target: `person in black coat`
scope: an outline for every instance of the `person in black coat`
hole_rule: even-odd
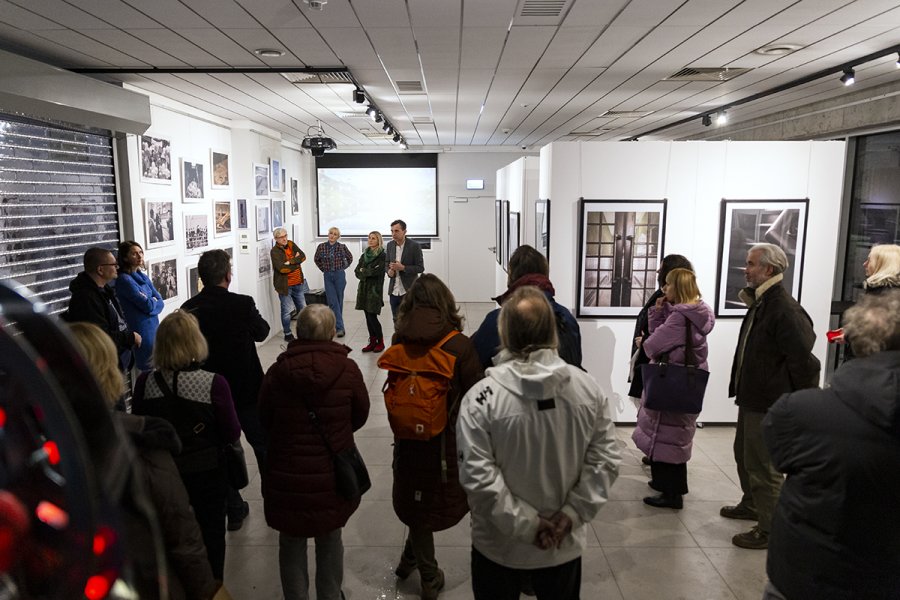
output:
[[[900,598],[900,513],[896,510],[900,493],[900,405],[900,291],[886,291],[878,295],[868,295],[846,314],[845,334],[858,357],[837,369],[830,388],[804,390],[782,396],[769,410],[763,424],[763,434],[776,469],[788,474],[773,517],[766,569],[770,580],[764,599],[883,600]]]
[[[253,450],[259,465],[265,465],[266,443],[265,434],[260,424],[257,399],[264,374],[255,344],[266,340],[271,328],[259,312],[252,297],[227,291],[232,279],[231,259],[224,250],[217,249],[204,252],[198,262],[198,273],[204,286],[202,291],[182,305],[182,309],[192,313],[198,320],[202,332],[208,343],[209,355],[204,365],[204,369],[224,376],[229,385],[242,430]],[[229,530],[238,530],[248,513],[249,507],[236,490],[229,493],[228,510]]]

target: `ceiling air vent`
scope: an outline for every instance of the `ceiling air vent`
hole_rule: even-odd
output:
[[[728,81],[751,70],[748,68],[697,68],[687,67],[665,78],[665,80],[686,81],[694,81],[715,82]]]
[[[413,116],[411,119],[411,123],[414,125],[426,125],[433,124],[433,118],[429,116]]]
[[[397,80],[395,84],[399,93],[402,94],[420,94],[424,93],[421,81],[415,80]]]
[[[348,83],[354,83],[348,71],[344,70],[340,71],[336,70],[334,71],[286,72],[282,72],[281,75],[290,82],[296,85],[307,84]]]
[[[620,111],[610,110],[598,115],[598,118],[626,118],[633,119],[645,117],[654,111]]]
[[[558,17],[562,12],[568,3],[568,0],[524,0],[521,6],[519,16],[524,17]]]

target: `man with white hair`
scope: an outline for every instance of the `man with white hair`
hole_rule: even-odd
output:
[[[739,407],[734,448],[735,459],[743,496],[738,505],[722,507],[720,515],[727,518],[757,521],[757,525],[747,532],[732,537],[733,545],[749,549],[767,549],[773,514],[783,481],[783,476],[774,466],[763,440],[762,423],[767,411],[783,394],[819,385],[820,362],[811,352],[815,339],[812,321],[807,313],[782,285],[783,275],[788,266],[788,260],[783,250],[776,245],[763,243],[752,246],[748,253],[744,274],[748,285],[739,295],[749,308],[742,323],[733,364],[729,393]]]
[[[298,312],[306,306],[305,295],[309,290],[301,265],[306,259],[304,252],[292,241],[288,239],[287,230],[280,226],[273,231],[275,243],[270,252],[273,269],[273,285],[279,296],[284,339],[287,343],[295,338],[290,329],[292,308]]]

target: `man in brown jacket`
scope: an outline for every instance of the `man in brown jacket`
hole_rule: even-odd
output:
[[[283,329],[284,339],[287,343],[295,338],[290,330],[291,316],[292,310],[300,311],[306,306],[305,293],[309,291],[308,285],[304,277],[301,264],[306,260],[305,253],[292,241],[288,239],[287,230],[280,226],[273,231],[275,243],[270,252],[273,269],[273,285],[279,297],[281,309],[281,318]]]

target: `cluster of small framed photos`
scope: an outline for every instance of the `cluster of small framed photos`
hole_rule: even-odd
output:
[[[520,212],[510,212],[510,202],[506,200],[495,200],[495,225],[496,259],[504,271],[508,271],[509,258],[521,244]]]

